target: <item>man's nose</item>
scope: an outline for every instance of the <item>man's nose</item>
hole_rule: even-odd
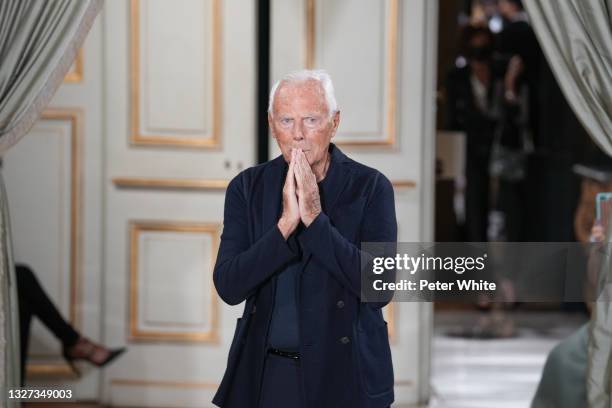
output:
[[[293,135],[293,139],[297,141],[303,140],[304,138],[304,130],[302,126],[302,124],[297,124],[294,128]]]

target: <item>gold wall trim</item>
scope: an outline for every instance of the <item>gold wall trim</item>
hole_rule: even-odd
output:
[[[110,381],[111,384],[117,386],[141,386],[139,387],[148,386],[157,387],[180,388],[211,389],[217,389],[220,384],[212,382],[175,381],[157,380],[127,379],[116,378]],[[394,382],[394,386],[414,386],[414,382],[411,380],[398,380]]]
[[[399,0],[389,0],[389,6],[386,46],[387,50],[387,72],[385,85],[387,92],[387,109],[385,113],[387,123],[386,124],[385,138],[378,140],[337,140],[335,143],[342,146],[350,146],[354,147],[367,146],[395,146],[397,130],[396,118],[397,114],[397,89],[398,85],[397,76],[398,34]],[[310,69],[315,67],[316,61],[316,0],[305,0],[305,49],[304,64],[306,68]]]
[[[305,47],[304,66],[308,69],[313,69],[315,64],[316,30],[316,11],[315,7],[316,0],[305,0],[305,18],[306,16],[305,25]]]
[[[165,178],[122,177],[117,177],[112,179],[113,184],[120,188],[135,188],[158,189],[200,190],[225,190],[231,180],[219,179],[187,179]]]
[[[67,73],[64,78],[64,83],[78,83],[82,82],[83,78],[83,47],[78,52],[73,65],[74,68]]]
[[[82,180],[81,157],[81,146],[83,137],[82,116],[82,112],[78,109],[59,109],[47,109],[41,114],[41,119],[46,120],[52,120],[69,121],[71,129],[70,142],[71,146],[70,153],[71,168],[70,183],[71,188],[70,197],[70,203],[71,207],[70,216],[70,303],[69,318],[72,324],[79,328],[81,321],[80,310],[81,298],[80,300],[81,287],[82,261],[81,257],[82,237],[82,231],[81,227],[82,217]]]
[[[167,178],[126,177],[116,177],[112,179],[114,185],[120,188],[166,189],[189,190],[226,190],[230,180],[222,179],[189,179]],[[416,182],[412,180],[392,180],[391,182],[394,188],[416,188]]]
[[[28,363],[26,366],[26,378],[31,379],[42,377],[52,377],[57,378],[57,377],[74,379],[78,377],[76,375],[72,370],[67,364],[46,364]]]
[[[156,380],[128,379],[116,378],[110,381],[111,385],[130,386],[144,386],[161,387],[176,388],[217,389],[220,384],[211,382],[178,381]]]
[[[170,341],[203,342],[217,343],[219,339],[218,328],[218,303],[216,291],[212,282],[212,273],[210,277],[211,301],[209,310],[210,324],[210,330],[198,332],[164,331],[141,329],[138,324],[139,311],[138,307],[139,291],[138,282],[139,260],[139,237],[142,232],[208,233],[212,235],[211,262],[211,271],[214,266],[218,247],[221,225],[214,223],[195,223],[148,221],[130,221],[130,272],[129,329],[129,339],[135,341]]]
[[[219,0],[212,0],[212,36],[211,40],[212,52],[212,133],[206,137],[184,137],[160,135],[143,135],[140,130],[140,4],[140,0],[130,0],[130,61],[131,65],[130,108],[130,133],[129,140],[132,145],[147,145],[200,148],[215,148],[220,146],[222,97],[222,86],[221,82],[222,76],[221,48],[222,40],[221,5]]]
[[[70,160],[71,164],[70,179],[70,204],[71,208],[70,215],[70,234],[69,267],[70,292],[68,319],[77,330],[81,327],[81,309],[82,259],[81,255],[82,245],[82,189],[81,146],[83,138],[82,111],[75,108],[54,108],[45,110],[41,115],[41,120],[70,121]],[[71,376],[71,371],[68,365],[32,362],[26,365],[26,376],[46,376],[50,375]],[[50,358],[56,356],[43,355],[38,357]]]
[[[398,188],[416,188],[417,184],[414,180],[391,180],[391,183],[393,187]]]

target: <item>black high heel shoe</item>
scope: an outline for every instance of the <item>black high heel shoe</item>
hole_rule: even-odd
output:
[[[93,359],[94,353],[100,348],[105,349],[105,347],[96,344],[86,338],[81,337],[74,345],[67,347],[63,347],[62,354],[64,358],[77,376],[81,376],[81,373],[74,361],[80,360],[84,360],[98,367],[102,367],[105,366],[115,359],[124,352],[127,351],[125,347],[113,349],[110,349],[106,358],[101,361],[97,361]]]

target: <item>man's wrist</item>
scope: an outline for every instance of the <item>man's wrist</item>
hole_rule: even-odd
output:
[[[309,227],[314,221],[321,212],[320,210],[314,213],[308,215],[310,216],[308,216],[303,218],[303,222],[306,227]]]
[[[284,239],[287,240],[295,228],[295,225],[291,225],[293,224],[284,218],[282,217],[278,220],[277,226],[281,233]]]

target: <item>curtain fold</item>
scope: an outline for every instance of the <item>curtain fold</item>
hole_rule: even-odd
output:
[[[0,156],[29,131],[62,82],[103,4],[103,0],[0,0]],[[14,266],[12,261],[8,206],[3,182],[0,174],[0,365],[0,407],[17,407],[17,402],[8,399],[7,389],[19,387],[19,334]]]
[[[30,129],[59,86],[75,58],[77,52],[102,5],[104,0],[2,0],[0,4],[0,59],[0,155],[4,152]]]
[[[612,0],[565,0],[561,1],[543,0],[524,0],[524,4],[537,37],[555,76],[569,103],[586,130],[603,151],[612,157]]]
[[[612,157],[612,0],[523,0],[524,4],[537,37],[554,74],[568,102],[591,137],[603,151]],[[611,390],[612,386],[612,309],[610,299],[604,297],[594,304],[589,333],[587,375],[586,384],[589,407],[598,408],[612,408]],[[604,265],[609,269],[612,265]]]
[[[18,405],[16,401],[7,400],[7,390],[20,387],[20,364],[19,360],[20,352],[18,306],[17,292],[10,236],[10,226],[8,208],[8,202],[3,178],[0,171],[0,291],[0,359],[3,363],[3,368],[0,372],[0,392],[5,400],[3,406],[9,407]]]

